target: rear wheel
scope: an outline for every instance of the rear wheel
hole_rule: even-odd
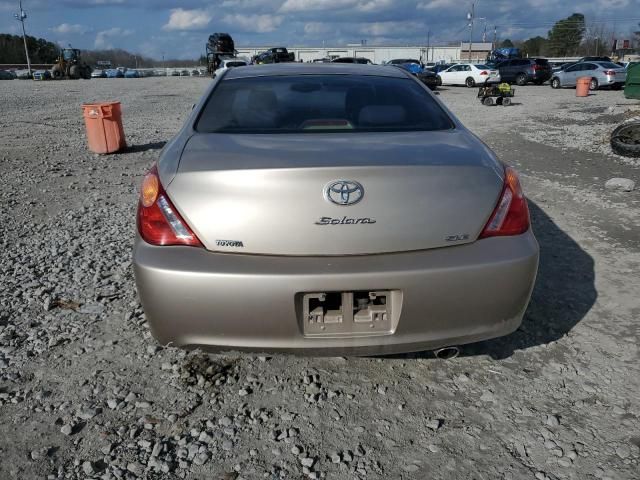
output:
[[[492,106],[494,105],[494,101],[492,97],[487,97],[482,100],[483,105],[488,106]]]
[[[511,98],[505,97],[502,100],[502,105],[505,106],[510,106],[511,104]]]
[[[516,84],[519,86],[525,86],[527,83],[527,78],[526,74],[522,73],[520,74],[518,74],[516,78]]]
[[[559,79],[555,77],[551,80],[551,86],[553,89],[557,89],[561,88],[561,83]]]
[[[80,77],[80,67],[76,65],[72,65],[69,70],[69,77],[73,79],[79,79]]]
[[[599,86],[598,80],[594,78],[592,78],[589,85],[589,89],[592,91],[598,90]]]
[[[63,77],[63,73],[62,68],[58,65],[54,65],[51,72],[54,79],[58,80],[62,78]]]
[[[465,85],[470,88],[471,88],[475,87],[476,83],[474,79],[472,77],[468,77],[465,82]]]

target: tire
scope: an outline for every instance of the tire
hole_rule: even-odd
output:
[[[51,71],[53,79],[57,80],[62,79],[63,75],[63,72],[59,65],[55,65],[52,69],[52,71]]]
[[[556,77],[555,77],[551,80],[550,84],[553,89],[559,89],[561,88],[561,84],[560,80]]]
[[[511,104],[511,98],[505,97],[502,100],[502,105],[505,106],[510,106]]]
[[[494,101],[492,97],[487,97],[482,100],[483,105],[488,106],[492,106],[494,105]]]
[[[618,155],[629,157],[640,157],[640,122],[632,122],[618,126],[612,133],[610,141],[612,149]]]
[[[465,81],[465,85],[469,88],[472,88],[476,86],[476,82],[475,81],[472,77],[468,77]]]
[[[516,84],[519,86],[524,86],[528,83],[526,74],[522,73],[521,73],[516,76]]]
[[[441,76],[438,75],[437,78],[437,86],[442,86],[442,80]]]
[[[592,78],[589,85],[589,89],[590,91],[594,91],[598,90],[599,86],[598,80],[594,78]]]
[[[69,77],[73,79],[79,79],[81,71],[79,66],[77,65],[72,65],[69,70]]]
[[[91,74],[92,72],[90,67],[86,66],[82,69],[81,74],[82,78],[86,80],[90,80],[91,78]]]

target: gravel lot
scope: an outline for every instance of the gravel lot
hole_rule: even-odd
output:
[[[611,154],[607,135],[620,121],[640,115],[640,105],[617,92],[602,91],[578,100],[572,90],[554,91],[547,86],[518,88],[514,107],[483,107],[468,88],[442,88],[440,98],[507,162],[521,170],[542,252],[539,279],[522,329],[506,338],[465,347],[463,357],[442,362],[429,353],[381,358],[302,358],[280,355],[207,355],[162,348],[151,338],[135,292],[130,259],[137,185],[165,142],[176,132],[209,81],[196,78],[152,78],[34,83],[26,81],[0,81],[0,243],[0,479],[63,478],[326,479],[640,479],[640,188],[628,193],[605,190],[605,181],[616,176],[640,181],[640,164]],[[86,151],[80,107],[81,102],[120,99],[130,151],[100,157]]]

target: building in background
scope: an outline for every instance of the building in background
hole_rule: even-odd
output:
[[[493,45],[492,43],[484,42],[471,43],[471,52],[468,42],[462,42],[460,48],[460,60],[465,61],[469,61],[469,60],[473,63],[482,62],[486,61],[487,57],[492,50]]]
[[[466,51],[460,46],[374,46],[357,44],[341,47],[287,47],[288,51],[294,53],[296,61],[310,62],[314,60],[325,58],[350,57],[362,57],[367,58],[376,64],[381,64],[390,60],[402,58],[411,59],[418,59],[424,62],[432,62],[449,63],[459,61],[465,61],[468,57],[468,46]],[[491,43],[473,44],[472,54],[474,59],[484,61],[491,48]],[[239,56],[250,58],[276,45],[256,47],[236,47]]]

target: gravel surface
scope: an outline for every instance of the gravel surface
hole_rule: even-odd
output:
[[[518,89],[513,107],[483,107],[468,88],[443,88],[439,97],[507,162],[521,170],[542,254],[538,283],[521,330],[503,339],[467,346],[463,356],[451,361],[435,360],[430,352],[384,358],[303,358],[281,355],[207,355],[161,347],[152,339],[135,292],[131,264],[137,185],[165,142],[176,132],[209,81],[194,77],[50,82],[0,81],[0,228],[0,479],[168,479],[341,478],[358,479],[640,479],[640,299],[640,196],[637,188],[630,192],[604,188],[608,179],[619,178],[640,182],[638,162],[611,154],[607,135],[620,121],[640,115],[640,107],[617,92],[603,91],[579,100],[572,91],[530,86]],[[122,101],[126,135],[131,148],[124,154],[97,156],[86,151],[80,103],[113,99]]]

